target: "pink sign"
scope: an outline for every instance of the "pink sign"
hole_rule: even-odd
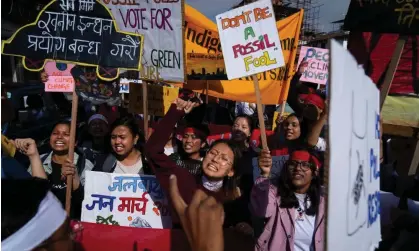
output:
[[[329,53],[328,49],[326,49],[311,47],[302,46],[301,48],[298,65],[303,61],[304,57],[308,63],[308,66],[302,75],[300,81],[310,82],[325,85],[327,82],[329,76],[328,71],[329,73]]]
[[[46,63],[45,67],[45,71],[48,76],[48,80],[45,84],[45,92],[73,92],[74,90],[75,82],[73,77],[71,74],[71,69],[76,65],[72,64],[59,63],[50,61]]]

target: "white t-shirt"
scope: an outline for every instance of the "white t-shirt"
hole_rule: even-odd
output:
[[[304,201],[306,196],[305,194],[299,194],[295,193],[296,196],[299,202],[300,207],[295,211],[295,227],[294,250],[297,251],[310,251],[312,250],[311,246],[315,227],[315,216],[310,216],[305,213]],[[307,209],[310,205],[309,199],[307,202]]]
[[[321,137],[319,137],[318,141],[315,147],[315,150],[322,152],[325,152],[327,147],[327,144],[325,139]]]
[[[131,166],[127,166],[123,165],[120,161],[117,161],[116,167],[114,171],[114,173],[123,174],[144,174],[142,159],[140,157],[139,159],[135,164]]]
[[[177,152],[177,146],[171,146],[173,147],[168,148],[170,147],[165,147],[164,150],[164,154],[167,156],[173,155],[172,154]]]

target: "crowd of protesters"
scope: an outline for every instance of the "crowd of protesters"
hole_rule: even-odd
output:
[[[236,112],[230,127],[210,124],[201,111],[205,111],[205,104],[200,99],[180,98],[176,99],[164,117],[151,123],[152,132],[147,141],[141,126],[142,121],[133,116],[122,116],[111,122],[107,114],[96,113],[85,119],[86,125],[78,129],[74,159],[69,159],[70,135],[70,121],[58,122],[52,130],[49,143],[51,152],[39,155],[34,139],[20,139],[8,140],[19,152],[29,158],[30,166],[26,168],[4,162],[11,158],[2,157],[2,243],[4,250],[51,250],[72,250],[71,237],[75,227],[70,224],[69,219],[80,219],[86,171],[126,174],[148,174],[155,175],[163,190],[171,196],[173,228],[184,229],[193,250],[223,250],[223,228],[234,228],[238,233],[254,238],[256,250],[269,250],[320,251],[324,249],[325,209],[323,166],[327,147],[324,132],[327,121],[328,109],[325,95],[309,84],[298,82],[305,66],[304,62],[293,78],[287,102],[294,112],[275,121],[277,127],[268,137],[268,149],[262,149],[259,137],[252,143],[252,138],[259,129],[255,117],[256,105],[240,102],[230,111],[223,113],[227,117]],[[67,175],[72,175],[72,209],[68,219],[62,208],[66,202]],[[284,163],[279,176],[272,175],[272,159],[276,156],[287,156],[288,160]],[[208,136],[227,127],[230,137],[209,143]],[[260,174],[255,178],[253,161],[256,157]],[[203,208],[206,210],[189,210],[191,208]],[[17,197],[23,198],[19,200],[12,200]]]

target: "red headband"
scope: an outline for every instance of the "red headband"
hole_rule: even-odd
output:
[[[325,105],[325,103],[324,101],[319,95],[315,94],[307,94],[303,99],[305,104],[311,104],[316,106],[321,109],[324,109]]]
[[[319,160],[314,156],[309,153],[309,152],[302,150],[296,150],[298,151],[294,151],[291,155],[290,160],[295,160],[306,161],[310,162],[311,161],[315,163],[317,170],[321,165],[321,164]]]
[[[291,155],[291,160],[309,161],[310,161],[311,156],[309,152],[305,151],[294,151]]]
[[[206,140],[207,136],[206,137],[205,133],[198,129],[193,127],[186,127],[184,130],[184,134],[187,133],[195,134],[197,137],[204,141]]]

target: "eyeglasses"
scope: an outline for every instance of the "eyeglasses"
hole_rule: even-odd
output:
[[[228,154],[223,154],[217,150],[215,149],[213,149],[206,154],[208,155],[214,159],[218,158],[218,162],[219,161],[221,165],[233,165],[233,163],[229,158],[227,155]]]
[[[309,171],[307,170],[311,169],[312,164],[310,162],[306,161],[300,161],[292,160],[288,162],[288,168],[292,170],[298,167],[299,166],[301,166],[301,169],[304,171]]]

